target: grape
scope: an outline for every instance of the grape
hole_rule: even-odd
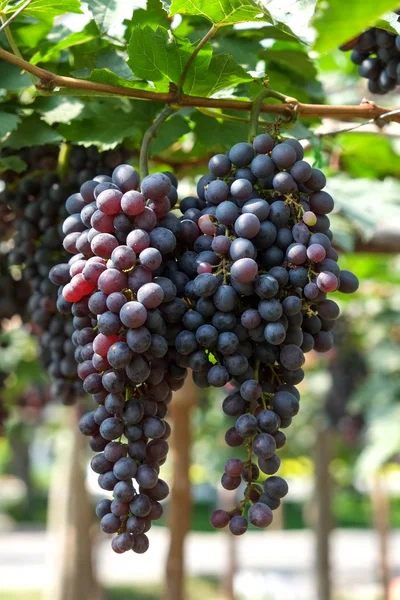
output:
[[[307,257],[312,261],[316,263],[320,263],[321,262],[325,259],[326,255],[326,251],[324,247],[319,244],[315,243],[310,245],[307,249]]]
[[[288,193],[296,189],[296,184],[292,176],[289,173],[281,172],[275,175],[272,182],[274,189],[281,193]]]
[[[274,140],[270,135],[266,134],[257,135],[253,141],[253,146],[257,153],[267,154],[273,149],[274,145]]]
[[[296,161],[297,157],[295,149],[291,147],[288,143],[282,143],[275,146],[272,151],[271,157],[273,161],[277,166],[285,169],[289,169]],[[290,140],[284,140],[287,142]]]
[[[280,360],[283,366],[289,370],[295,370],[303,366],[304,362],[304,357],[303,353],[300,348],[293,344],[289,344],[283,348],[280,353]]]
[[[311,165],[305,161],[301,160],[297,160],[299,161],[295,162],[290,171],[292,178],[298,183],[303,183],[307,181],[311,177],[312,171]]]
[[[229,152],[229,158],[232,163],[238,167],[245,167],[250,164],[254,156],[254,151],[253,147],[249,144],[244,142],[239,142],[233,146]]]
[[[146,308],[151,308],[149,309],[157,308],[162,302],[164,298],[164,294],[163,290],[161,286],[155,283],[147,283],[140,287],[137,293],[137,298],[140,303]]]
[[[339,282],[336,276],[332,273],[326,271],[322,271],[322,272],[318,274],[316,281],[318,288],[323,292],[331,292],[335,291],[338,287]]]
[[[272,400],[272,406],[275,412],[281,417],[292,417],[296,415],[299,410],[299,403],[297,399],[291,394],[287,392],[281,391],[275,394]]]
[[[270,157],[263,154],[258,154],[252,161],[250,165],[251,170],[255,177],[260,178],[265,178],[270,176],[274,174],[275,167],[274,163]]]
[[[287,495],[288,491],[288,486],[285,480],[280,477],[276,476],[272,476],[265,480],[263,486],[265,493],[272,498],[280,499]]]
[[[245,213],[238,217],[234,225],[236,234],[240,237],[248,239],[252,239],[257,235],[260,230],[260,222],[256,215],[249,213]]]
[[[237,238],[230,244],[230,256],[232,260],[236,261],[242,258],[249,258],[253,259],[256,258],[257,253],[256,249],[251,241],[247,239],[243,238]]]
[[[224,181],[220,180],[214,180],[209,183],[206,188],[206,192],[205,194],[207,201],[217,205],[221,203],[227,199],[229,194],[229,187]]]
[[[261,528],[266,528],[272,523],[273,517],[272,511],[268,505],[257,502],[250,507],[248,515],[250,523],[256,527]]]
[[[211,517],[211,524],[214,528],[219,529],[221,529],[225,527],[229,524],[230,520],[229,514],[224,510],[219,509],[214,511]]]
[[[167,175],[163,173],[155,173],[145,177],[141,184],[141,191],[146,198],[150,198],[152,200],[159,200],[168,194],[171,188],[171,182]]]
[[[357,290],[359,286],[359,282],[357,278],[354,274],[350,272],[345,270],[340,270],[339,286],[338,290],[344,293],[353,293]]]
[[[247,520],[242,516],[237,515],[232,518],[229,524],[229,528],[232,534],[235,535],[242,535],[247,531],[248,525]]]
[[[224,177],[228,175],[232,167],[231,162],[228,157],[224,154],[217,154],[212,157],[209,162],[209,169],[212,175],[219,177]]]
[[[230,378],[229,374],[227,370],[224,366],[220,365],[213,365],[208,372],[207,377],[209,383],[214,387],[222,387],[228,382]]]
[[[253,259],[249,258],[242,258],[233,263],[231,270],[231,276],[239,282],[242,283],[247,283],[254,280],[258,273],[258,268],[257,264]],[[219,288],[220,291],[223,288]],[[230,310],[229,308],[226,310]]]
[[[238,208],[233,202],[229,201],[222,201],[217,207],[215,216],[219,222],[225,225],[229,225],[233,224],[236,220],[238,216]]]
[[[286,331],[284,326],[280,323],[268,323],[265,328],[264,333],[265,338],[267,342],[273,345],[278,345],[282,344],[286,337]]]

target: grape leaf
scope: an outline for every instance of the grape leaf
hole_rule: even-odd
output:
[[[130,19],[134,10],[144,4],[139,0],[87,0],[88,7],[101,32],[106,32],[114,25],[122,23],[126,19]]]
[[[277,43],[272,47],[261,52],[259,55],[266,59],[267,64],[273,64],[301,74],[305,79],[316,79],[317,75],[317,70],[312,60],[301,46],[289,45]]]
[[[152,142],[150,150],[150,156],[154,156],[159,154],[169,148],[179,140],[184,135],[190,131],[189,122],[180,115],[177,115],[172,117],[162,125],[157,133],[157,137]]]
[[[90,117],[80,121],[75,120],[69,124],[60,124],[57,129],[65,139],[73,143],[80,143],[86,146],[95,145],[105,149],[114,147],[125,139],[131,137],[136,140],[140,138],[143,133],[152,122],[155,116],[160,110],[160,104],[155,102],[149,102],[137,100],[133,101],[128,101],[112,98],[88,104],[87,110],[91,113]]]
[[[136,27],[132,32],[128,49],[129,58],[127,63],[138,78],[156,82],[177,82],[184,66],[190,55],[191,50],[191,46],[189,42],[185,41],[179,44],[176,38],[171,37],[166,29],[159,26],[155,32],[149,25],[142,28]]]
[[[231,87],[236,87],[242,83],[253,81],[254,78],[239,65],[235,61],[230,54],[216,54],[211,59],[208,67],[203,63],[200,67],[197,59],[190,69],[184,87],[185,93],[202,96],[211,96],[221,90]]]
[[[15,114],[4,112],[0,112],[0,139],[4,137],[7,134],[15,130],[20,122],[20,117]]]
[[[382,18],[377,20],[375,24],[377,28],[383,29],[387,31],[396,35],[400,34],[400,24],[398,20],[399,16],[393,12],[385,14]]]
[[[32,82],[29,76],[19,68],[5,61],[0,61],[0,86],[4,89],[13,91],[28,87],[30,86]]]
[[[3,172],[9,170],[13,171],[17,173],[22,173],[27,167],[27,163],[18,156],[11,156],[5,157],[0,157],[0,172]]]
[[[24,147],[28,147],[59,143],[63,138],[58,132],[39,119],[37,115],[34,114],[20,121],[20,122],[16,130],[13,131],[7,138],[5,144],[8,148],[19,149]]]
[[[108,51],[91,53],[90,55],[86,55],[85,63],[87,67],[76,70],[72,72],[72,75],[82,78],[90,78],[91,74],[94,69],[101,70],[106,70],[107,72],[111,72],[121,78],[130,81],[134,79],[133,74],[123,57],[114,50],[110,50]],[[104,79],[99,79],[97,80],[106,83],[111,83],[111,81],[106,81],[106,75],[104,75]],[[98,79],[94,78],[92,79],[95,81]]]
[[[127,23],[129,29],[130,28],[138,26],[142,27],[148,25],[154,29],[158,26],[162,26],[168,28],[169,22],[168,13],[164,10],[162,2],[159,0],[147,0],[147,4],[146,9],[140,8],[134,11],[131,21]]]
[[[33,0],[23,11],[23,15],[34,17],[42,21],[48,22],[52,22],[55,16],[62,15],[68,12],[82,14],[82,12],[79,0]],[[14,12],[23,5],[25,0],[22,0],[20,3],[12,7],[6,11],[6,15]]]
[[[94,69],[85,79],[92,81],[109,85],[119,86],[127,88],[136,89],[141,89],[145,90],[154,91],[154,88],[150,86],[147,82],[139,79],[126,79],[121,77],[117,75],[113,72],[108,69]]]
[[[79,98],[55,96],[53,97],[39,97],[34,104],[38,112],[43,116],[43,120],[50,125],[57,123],[68,123],[75,119],[84,118],[86,111],[84,101]]]
[[[57,59],[62,50],[78,45],[84,44],[99,36],[99,32],[96,26],[92,23],[85,27],[83,31],[79,32],[75,32],[55,44],[48,44],[34,54],[30,61],[32,64],[36,64],[40,62],[49,62]]]
[[[42,21],[35,22],[30,22],[29,24],[21,23],[15,23],[13,30],[13,35],[19,48],[22,46],[27,48],[36,49],[38,45],[48,34],[52,29],[52,24]]]
[[[273,24],[273,20],[269,12],[262,5],[255,1],[250,0],[172,0],[170,11],[171,16],[178,14],[183,14],[201,16],[212,22],[219,27],[224,26],[251,21],[262,20]]]
[[[365,2],[365,0],[352,0],[348,10],[344,9],[343,0],[331,0],[320,4],[312,23],[317,31],[317,37],[314,45],[314,49],[321,53],[332,50],[341,44],[350,40],[358,35],[365,29],[375,24],[376,20],[386,11],[395,10],[398,6],[398,0],[380,0],[377,2]]]

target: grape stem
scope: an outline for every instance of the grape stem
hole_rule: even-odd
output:
[[[33,65],[16,55],[0,48],[0,58],[38,77],[40,81],[37,85],[39,92],[45,95],[77,95],[76,89],[81,95],[92,96],[120,96],[161,102],[167,104],[192,107],[201,107],[216,108],[228,110],[251,111],[253,105],[251,101],[231,99],[209,98],[184,94],[178,95],[176,88],[164,93],[112,85],[62,76]],[[400,114],[387,107],[378,106],[372,102],[363,101],[360,105],[326,105],[297,103],[296,108],[299,117],[315,117],[337,119],[372,119],[376,122],[387,122],[391,121],[400,122]],[[288,103],[277,104],[261,103],[260,112],[278,115],[290,116],[292,112]],[[55,87],[63,88],[58,92],[53,92]]]
[[[21,5],[5,22],[3,18],[2,19],[3,23],[0,28],[0,32],[4,30],[7,37],[8,39],[7,33],[7,29],[11,22],[32,3],[33,0],[26,0],[26,2]],[[20,55],[19,54],[15,52],[14,47],[13,49],[14,53],[18,55]]]
[[[174,108],[168,105],[167,105],[152,124],[146,131],[143,137],[140,152],[139,164],[140,168],[140,175],[142,179],[149,174],[148,158],[149,154],[150,145],[158,130],[161,125],[166,121],[169,116],[175,112]]]
[[[287,96],[269,88],[265,88],[257,95],[253,102],[251,112],[249,130],[248,139],[249,143],[252,143],[257,134],[260,112],[262,108],[264,99],[267,98],[275,98],[286,104],[290,104],[291,108],[291,113],[289,120],[291,120],[293,116],[294,110],[299,104],[295,98],[287,97]]]
[[[69,168],[69,160],[71,152],[71,147],[69,143],[63,142],[60,146],[59,154],[58,155],[57,172],[62,182],[64,180],[68,172]]]

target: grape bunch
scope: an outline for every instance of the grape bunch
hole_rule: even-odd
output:
[[[153,521],[160,518],[163,512],[160,502],[167,497],[169,490],[167,483],[159,477],[160,467],[166,460],[170,427],[165,419],[173,391],[182,387],[188,370],[176,363],[174,351],[175,339],[181,328],[181,321],[188,308],[182,297],[189,278],[180,269],[175,254],[177,239],[171,229],[163,226],[170,210],[177,200],[177,182],[172,174],[157,173],[143,179],[139,191],[139,176],[132,166],[121,164],[113,171],[112,176],[97,176],[81,185],[79,193],[72,194],[65,203],[69,215],[63,223],[64,248],[73,255],[69,262],[53,267],[49,275],[52,282],[60,286],[57,306],[63,314],[72,311],[75,330],[72,335],[79,376],[83,381],[83,389],[92,396],[98,407],[82,417],[79,426],[82,433],[89,436],[91,449],[98,453],[92,458],[91,466],[102,489],[113,493],[113,499],[100,500],[96,509],[104,532],[117,535],[112,542],[112,547],[117,554],[131,550],[137,553],[144,553],[150,544],[147,535]]]
[[[275,138],[263,133],[254,139],[253,145],[242,142],[234,145],[227,154],[216,154],[209,162],[209,173],[200,178],[197,188],[198,197],[185,198],[179,205],[183,214],[178,232],[181,254],[177,263],[190,278],[184,289],[191,309],[183,316],[183,328],[175,342],[179,365],[192,369],[195,382],[201,387],[223,387],[230,383],[234,390],[224,399],[222,407],[224,414],[235,419],[234,425],[227,430],[225,439],[229,447],[246,446],[247,460],[232,458],[227,461],[221,483],[226,490],[236,490],[244,480],[247,486],[241,503],[230,511],[216,510],[210,520],[217,529],[229,525],[232,534],[241,535],[247,530],[249,520],[256,527],[267,527],[272,521],[274,511],[289,490],[285,480],[275,475],[281,463],[276,451],[285,445],[286,437],[282,430],[288,427],[300,409],[300,396],[296,387],[303,379],[304,354],[312,350],[327,353],[333,346],[332,330],[339,315],[339,306],[326,296],[337,289],[348,294],[358,289],[358,280],[351,272],[339,270],[337,252],[332,248],[329,214],[333,208],[333,198],[323,190],[326,182],[324,174],[303,160],[303,148],[297,140]],[[258,482],[261,472],[269,476],[261,486]]]
[[[340,48],[345,51],[351,49],[351,59],[354,64],[358,66],[358,71],[361,77],[368,79],[368,88],[371,93],[378,94],[384,94],[393,90],[400,82],[400,36],[378,28],[371,28],[362,33],[360,36]]]
[[[104,532],[117,534],[111,545],[117,554],[132,549],[140,554],[148,548],[147,530],[163,511],[160,502],[168,496],[168,486],[159,476],[159,468],[166,460],[170,430],[165,418],[174,391],[182,387],[189,368],[198,387],[231,388],[222,405],[225,416],[236,419],[225,435],[229,447],[247,446],[247,459],[229,458],[222,479],[223,488],[234,491],[245,481],[244,499],[230,511],[216,510],[210,519],[216,528],[228,526],[234,535],[244,534],[249,522],[260,528],[267,527],[289,486],[277,474],[281,462],[276,452],[286,444],[285,430],[299,411],[301,397],[296,387],[303,379],[304,353],[314,350],[327,353],[333,346],[332,332],[340,307],[326,296],[337,289],[347,294],[356,291],[359,282],[352,273],[339,269],[328,216],[333,208],[333,198],[324,190],[325,176],[306,162],[299,141],[261,134],[251,143],[236,143],[228,153],[211,157],[208,174],[199,179],[196,197],[185,197],[179,204],[181,216],[176,215],[177,179],[170,173],[154,173],[140,181],[137,172],[129,165],[121,164],[108,176],[95,176],[67,199],[68,218],[63,222],[64,248],[74,256],[66,263],[52,267],[50,281],[60,286],[57,307],[64,314],[73,313],[75,357],[85,391],[92,394],[98,408],[81,417],[80,431],[90,437],[90,447],[97,453],[91,466],[99,476],[99,487],[113,492],[113,500],[101,500],[96,509]],[[261,486],[260,472],[269,476]]]
[[[71,318],[59,314],[56,307],[57,295],[57,288],[48,278],[49,270],[61,260],[65,260],[66,254],[62,247],[62,234],[60,226],[65,214],[64,201],[68,188],[61,183],[57,174],[52,172],[36,177],[29,177],[20,182],[13,199],[8,193],[8,205],[15,208],[17,216],[15,223],[14,247],[8,254],[9,267],[18,267],[21,273],[22,281],[29,293],[25,318],[30,322],[34,334],[38,337],[42,362],[52,378],[52,395],[67,405],[83,394],[83,388],[77,376],[73,345],[71,341],[72,327]],[[17,303],[13,308],[14,312],[22,308]]]

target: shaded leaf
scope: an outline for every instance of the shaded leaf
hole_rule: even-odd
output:
[[[134,10],[139,6],[143,6],[143,2],[132,0],[134,1],[124,0],[87,0],[88,7],[101,32],[106,32],[114,25],[122,23],[126,19],[130,19]]]
[[[159,26],[167,28],[169,27],[169,22],[168,13],[164,10],[162,2],[159,0],[147,0],[147,4],[146,9],[140,8],[134,11],[132,19],[127,24],[130,29],[137,26],[142,27],[147,25],[155,29]]]
[[[5,61],[0,61],[0,87],[10,91],[14,91],[30,86],[32,82],[29,76],[19,68]]]
[[[94,69],[85,79],[96,82],[111,85],[134,89],[142,89],[146,90],[155,91],[146,81],[130,79],[125,79],[119,76],[112,72],[108,69]]]
[[[35,115],[32,115],[20,121],[17,129],[13,131],[7,139],[5,144],[8,148],[17,149],[28,147],[59,143],[63,138],[58,132],[50,127]]]
[[[398,1],[394,0],[379,0],[379,2],[365,2],[365,0],[352,0],[349,10],[345,10],[342,0],[330,0],[320,4],[313,22],[313,24],[317,32],[317,37],[314,46],[315,50],[319,52],[327,52],[359,35],[365,29],[374,25],[377,19],[386,11],[395,10],[398,6]]]
[[[6,157],[0,157],[0,172],[8,171],[9,170],[13,171],[17,173],[21,173],[25,171],[27,167],[27,163],[18,156],[10,156]]]
[[[15,114],[10,113],[6,112],[0,112],[0,139],[9,133],[16,129],[20,121],[20,117]]]
[[[54,97],[46,97],[38,98],[35,104],[37,111],[43,116],[43,120],[50,125],[57,123],[68,123],[75,119],[84,118],[85,112],[85,105],[84,101],[77,98],[56,96]]]
[[[270,13],[266,10],[264,6],[252,0],[172,0],[170,11],[171,16],[178,14],[197,15],[203,17],[220,27],[240,23],[251,21],[262,20],[273,23]]]
[[[48,43],[44,45],[42,49],[38,50],[33,56],[30,61],[32,64],[36,64],[40,62],[49,62],[57,59],[62,51],[69,48],[87,43],[88,42],[99,36],[99,31],[93,22],[79,32],[75,32],[61,40],[55,44]]]
[[[157,133],[157,137],[152,142],[150,149],[150,157],[159,154],[169,148],[179,140],[184,135],[190,132],[189,122],[180,115],[176,115],[167,120],[160,128]]]

